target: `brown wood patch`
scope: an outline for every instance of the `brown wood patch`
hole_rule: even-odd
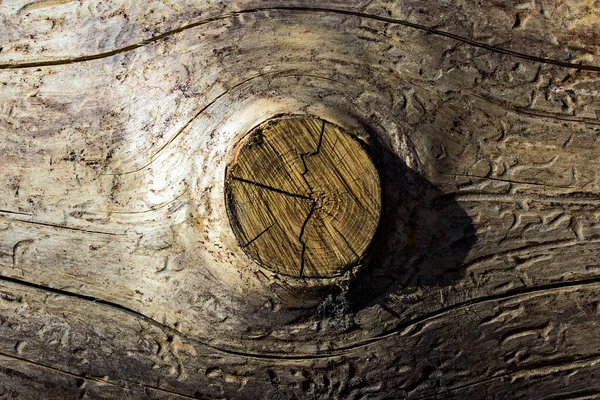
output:
[[[227,173],[227,203],[232,227],[241,245],[251,257],[267,268],[287,275],[307,277],[326,277],[335,275],[356,264],[369,245],[377,229],[381,208],[381,191],[378,173],[365,150],[358,140],[335,125],[317,118],[303,117],[290,117],[270,120],[251,131],[239,144]]]

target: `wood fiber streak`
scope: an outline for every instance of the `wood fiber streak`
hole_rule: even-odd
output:
[[[199,0],[18,0],[0,2],[0,398],[264,399],[572,399],[598,398],[600,353],[600,69],[598,0],[552,0],[540,2],[390,1],[230,0],[218,2]]]

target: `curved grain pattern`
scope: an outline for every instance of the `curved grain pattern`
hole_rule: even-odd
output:
[[[598,7],[594,0],[480,4],[420,1],[249,1],[206,2],[190,1],[19,1],[0,4],[0,396],[33,397],[46,387],[48,396],[104,398],[461,398],[588,398],[597,393],[600,251],[599,100]],[[298,279],[261,266],[242,249],[269,227],[267,223],[240,240],[230,225],[225,201],[227,168],[245,134],[264,121],[279,115],[313,116],[355,136],[358,143],[364,143],[380,177],[380,225],[369,252],[362,254],[372,235],[372,225],[356,218],[342,230],[348,252],[339,251],[340,263],[324,272],[306,264],[301,274],[322,279]],[[292,272],[299,273],[309,248],[310,212],[315,203],[310,187],[275,186],[267,180],[258,182],[272,197],[289,199],[283,218],[297,212],[294,235],[297,261]],[[309,182],[316,146],[301,151],[300,166]],[[241,188],[254,177],[237,176]]]

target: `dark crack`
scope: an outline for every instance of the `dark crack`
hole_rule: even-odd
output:
[[[119,233],[100,231],[96,230],[92,230],[71,226],[50,223],[42,222],[38,221],[26,220],[16,218],[13,220],[23,223],[49,227],[81,232],[86,233],[107,235],[114,236],[124,236],[126,233]]]
[[[55,367],[49,364],[42,363],[25,358],[19,357],[15,355],[0,352],[0,356],[10,360],[16,363],[21,363],[56,374],[81,380],[94,382],[99,385],[109,385],[131,393],[140,393],[140,389],[128,387],[113,379],[93,377],[85,374],[79,374]],[[197,397],[191,397],[185,394],[151,385],[139,381],[125,380],[125,381],[140,387],[141,390],[146,394],[148,394],[148,390],[155,391],[167,395],[171,398],[175,397],[183,399],[194,399]]]
[[[321,148],[324,135],[325,121],[323,121],[318,143],[315,151],[300,154],[300,158],[304,169],[301,175],[306,184],[309,189],[309,198],[312,202],[311,207],[303,224],[299,236],[299,241],[302,245],[299,276],[303,277],[305,264],[306,242],[303,238],[307,224],[314,213],[319,206],[319,201],[313,195],[314,188],[310,184],[306,178],[308,172],[308,168],[305,157],[317,155],[320,153]]]
[[[289,192],[284,190],[263,184],[253,181],[233,176],[232,175],[231,179],[256,186],[261,188],[267,190],[291,197],[303,199],[308,200],[313,200],[311,196],[306,196]]]
[[[431,27],[406,20],[350,10],[333,8],[296,6],[281,6],[277,7],[259,7],[227,13],[196,21],[145,39],[139,42],[109,51],[69,58],[50,60],[43,60],[23,62],[12,62],[0,63],[0,69],[15,69],[45,67],[78,63],[101,59],[114,56],[146,46],[184,31],[214,22],[228,19],[247,14],[275,11],[294,11],[298,12],[334,14],[361,18],[403,26],[425,32],[429,34],[452,39],[475,47],[521,59],[578,70],[600,72],[600,66],[580,63],[573,63],[537,56],[497,47],[482,42],[478,42],[465,37]]]
[[[276,224],[274,223],[273,223],[262,231],[256,236],[247,243],[246,244],[241,247],[243,247],[245,248],[249,246],[255,241],[259,238],[265,233],[272,227]]]
[[[314,199],[311,208],[303,224],[300,231],[299,240],[302,245],[301,256],[301,262],[299,274],[302,278],[304,271],[305,263],[306,241],[303,240],[303,236],[305,232],[305,229],[309,221],[317,207],[317,203]]]
[[[326,350],[316,354],[296,353],[256,353],[245,351],[239,351],[215,345],[195,337],[191,337],[152,318],[121,305],[89,296],[37,284],[5,276],[0,276],[0,282],[3,281],[39,290],[63,295],[73,299],[89,302],[96,306],[110,307],[115,310],[138,318],[166,332],[178,335],[191,341],[228,355],[264,360],[295,360],[324,359],[341,356],[393,337],[410,328],[411,326],[438,318],[445,314],[488,302],[503,301],[525,295],[534,294],[540,294],[570,288],[578,288],[584,286],[594,286],[600,284],[600,277],[567,282],[559,282],[532,287],[525,286],[502,293],[470,299],[447,306],[413,318],[408,318],[397,325],[386,330],[372,337],[344,345],[334,349]]]

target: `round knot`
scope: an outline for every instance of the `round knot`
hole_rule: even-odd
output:
[[[234,157],[227,169],[226,178],[226,204],[232,228],[240,244],[247,254],[263,266],[276,272],[297,277],[332,277],[357,264],[371,242],[378,226],[381,209],[381,191],[378,173],[361,142],[338,126],[315,117],[283,117],[266,121],[246,135],[237,146]]]

